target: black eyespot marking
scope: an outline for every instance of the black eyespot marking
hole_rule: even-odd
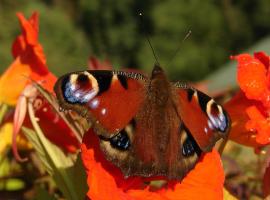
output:
[[[187,136],[184,142],[183,141],[182,151],[182,155],[185,157],[193,156],[196,152],[197,156],[201,156],[200,155],[202,151],[199,147],[195,140],[192,136],[189,130],[183,125],[184,126],[181,126],[185,131],[187,135]]]
[[[123,88],[128,89],[127,79],[128,78],[122,75],[119,75],[118,73],[117,77],[123,87]]]
[[[183,156],[188,157],[194,154],[195,152],[195,151],[192,141],[188,139],[187,138],[183,144],[182,152]]]
[[[130,140],[128,136],[128,135],[125,130],[123,130],[109,140],[112,147],[116,148],[116,149],[124,151],[124,150],[128,150],[128,149],[130,146]]]
[[[192,97],[194,93],[194,90],[192,89],[187,89],[187,96],[189,103],[192,99]]]
[[[82,73],[78,75],[77,80],[78,83],[84,83],[89,81],[89,80],[88,76],[83,73]]]
[[[199,104],[203,112],[206,112],[207,103],[211,100],[211,98],[205,94],[199,91],[197,91],[198,99]]]
[[[66,101],[65,93],[66,87],[66,86],[69,81],[69,76],[65,76],[67,77],[64,77],[61,84],[61,88],[62,94]]]
[[[99,95],[108,90],[110,87],[113,75],[113,73],[109,71],[93,71],[90,73],[94,76],[98,83],[99,91],[97,95]]]

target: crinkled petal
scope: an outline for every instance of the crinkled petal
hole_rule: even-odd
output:
[[[237,56],[232,56],[232,59],[238,60],[238,70],[237,74],[238,82],[242,92],[238,94],[231,100],[225,105],[226,109],[229,113],[231,117],[232,121],[232,126],[230,134],[230,138],[239,143],[255,147],[260,147],[265,145],[270,144],[270,123],[269,119],[270,97],[269,83],[270,85],[269,66],[269,56],[263,52],[254,53],[254,57],[248,54],[241,54]]]
[[[268,83],[267,76],[267,69],[265,65],[259,60],[255,58],[248,54],[241,54],[237,56],[233,56],[232,59],[234,59],[238,61],[238,70],[237,75],[238,83],[240,87],[243,91],[247,97],[247,98],[260,101],[267,107],[269,107],[270,105],[270,91],[269,91],[267,83]]]
[[[253,105],[258,105],[258,102],[251,100],[247,99],[242,91],[239,91],[233,98],[224,105],[225,109],[229,114],[231,121],[231,129],[229,135],[229,139],[230,139],[240,144],[247,145],[245,146],[258,147],[263,145],[259,143],[256,140],[256,134],[257,134],[254,130],[248,129],[246,129],[246,124],[249,120],[249,116],[247,115],[246,110],[249,107]]]
[[[263,145],[266,145],[270,143],[270,121],[267,119],[265,117],[258,109],[256,106],[251,106],[246,109],[246,112],[250,119],[247,123],[246,125],[246,129],[255,132],[257,132],[256,138],[256,142]]]

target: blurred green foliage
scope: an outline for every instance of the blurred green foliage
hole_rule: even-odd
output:
[[[117,69],[121,66],[139,68],[149,72],[155,61],[148,43],[145,38],[145,34],[149,35],[160,62],[166,69],[172,79],[178,79],[195,81],[203,78],[212,71],[217,69],[229,60],[229,56],[247,48],[270,33],[270,25],[269,21],[270,11],[270,0],[264,0],[259,1],[253,0],[241,0],[237,1],[227,0],[216,1],[212,0],[201,1],[197,0],[124,0],[66,0],[24,0],[16,1],[0,0],[0,66],[1,70],[7,67],[12,61],[10,50],[13,39],[19,32],[19,27],[14,12],[21,11],[29,17],[33,9],[40,12],[40,39],[45,51],[50,69],[57,74],[86,68],[88,56],[94,55],[102,59],[109,59]],[[185,42],[181,42],[189,30],[192,30],[192,35]],[[175,58],[171,60],[173,53],[180,44],[180,50]],[[138,15],[139,10],[144,13],[142,22]]]

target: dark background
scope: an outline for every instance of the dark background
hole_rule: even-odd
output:
[[[0,0],[0,67],[1,71],[8,67],[12,61],[10,49],[13,41],[20,32],[19,25],[15,13],[21,10],[28,18],[34,10],[40,12],[40,41],[44,48],[50,70],[59,75],[69,71],[73,71],[86,68],[88,57],[92,55],[102,59],[109,59],[116,70],[122,66],[142,69],[149,72],[155,61],[148,43],[145,37],[145,33],[150,37],[159,60],[173,80],[179,79],[183,80],[196,81],[204,78],[210,73],[228,62],[230,55],[240,53],[265,37],[270,34],[270,0],[240,0],[236,1],[230,0],[222,0],[218,1],[212,0],[132,0],[24,0],[17,1]],[[190,29],[192,34],[184,43],[180,43]],[[171,61],[171,57],[180,44],[180,50],[175,58]],[[139,10],[144,13],[143,26],[138,15]],[[168,67],[167,62],[171,62]]]

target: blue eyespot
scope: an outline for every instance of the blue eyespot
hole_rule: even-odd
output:
[[[122,130],[122,131],[110,139],[110,142],[111,146],[117,149],[122,150],[127,150],[130,146],[130,141],[128,136],[125,130]]]
[[[184,141],[182,151],[183,156],[187,157],[193,155],[195,152],[195,150],[193,142],[188,138]]]
[[[97,92],[93,89],[89,91],[85,92],[78,88],[74,85],[69,82],[67,82],[64,87],[64,98],[70,103],[76,103],[83,104],[88,102],[96,96]]]

